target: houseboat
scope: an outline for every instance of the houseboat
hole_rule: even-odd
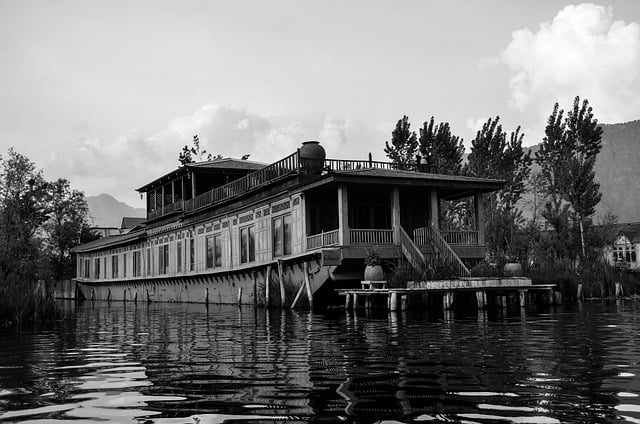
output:
[[[481,195],[502,188],[505,181],[440,174],[425,164],[399,164],[369,160],[344,160],[327,158],[323,147],[316,141],[307,141],[292,154],[274,163],[264,164],[244,160],[226,159],[186,164],[137,189],[146,198],[147,220],[123,234],[107,237],[76,247],[78,288],[86,299],[121,301],[232,303],[287,307],[318,305],[338,289],[359,285],[362,278],[367,250],[373,248],[391,263],[403,260],[419,269],[434,260],[447,262],[462,276],[469,276],[469,265],[485,257]],[[460,230],[441,228],[440,202],[473,198],[474,212],[470,229]]]

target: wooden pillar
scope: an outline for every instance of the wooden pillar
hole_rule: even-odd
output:
[[[278,264],[278,274],[279,284],[281,303],[281,307],[284,308],[286,299],[285,298],[285,290],[283,276],[283,265],[282,261],[278,261],[277,266]]]
[[[400,295],[400,306],[403,311],[407,309],[408,307],[408,296],[405,292],[405,294]]]
[[[359,294],[355,293],[353,295],[353,309],[355,310],[357,309],[359,305],[358,304],[358,295]]]
[[[348,207],[348,200],[347,187],[343,184],[338,185],[338,207],[339,233],[339,245],[345,245],[350,244],[350,235],[348,218],[349,214]]]
[[[389,310],[392,311],[397,311],[398,309],[398,293],[396,292],[392,292],[390,293],[389,302]]]
[[[191,184],[192,198],[195,198],[196,196],[196,174],[193,172],[191,172]]]
[[[269,265],[268,264],[265,276],[265,306],[268,307],[270,306],[270,282],[271,266]]]
[[[507,296],[502,294],[501,294],[496,297],[498,307],[505,309],[507,308]]]
[[[449,291],[443,293],[443,306],[444,310],[448,310],[452,309],[453,303],[453,292]]]
[[[161,187],[161,203],[162,213],[164,213],[165,199],[165,192],[164,183]]]
[[[623,294],[622,285],[620,282],[615,282],[615,297],[618,298],[622,297]]]
[[[434,188],[429,191],[429,222],[434,229],[439,230],[439,208],[438,193]]]
[[[301,213],[300,214],[302,222],[301,225],[301,232],[302,246],[303,244],[302,250],[307,252],[307,242],[306,242],[309,232],[307,227],[309,219],[309,211],[306,204],[306,197],[303,192],[300,197],[300,208]]]
[[[310,282],[308,266],[308,262],[304,262],[303,265],[304,276],[305,278],[304,283],[306,290],[308,298],[310,310],[313,310],[313,295]]]
[[[576,294],[577,300],[582,300],[583,298],[583,287],[582,283],[579,283],[577,287],[577,296]]]
[[[483,290],[477,290],[476,293],[477,305],[478,309],[485,309],[487,304],[486,297],[486,292]]]
[[[523,308],[526,306],[526,300],[527,290],[525,289],[520,289],[518,290],[519,298],[519,305],[522,309]]]
[[[365,308],[366,310],[370,310],[372,307],[372,300],[371,295],[367,294],[366,296],[365,294]]]
[[[175,180],[172,180],[171,183],[171,203],[175,203],[176,200],[175,195]]]
[[[476,226],[478,233],[478,245],[485,245],[484,222],[484,218],[482,206],[482,193],[474,193],[474,215]]]
[[[351,296],[348,292],[346,295],[345,293],[345,310],[349,310],[351,307]]]
[[[392,188],[391,199],[391,222],[393,230],[393,240],[394,244],[400,244],[400,230],[401,226],[400,209],[400,200],[399,187],[395,186]]]

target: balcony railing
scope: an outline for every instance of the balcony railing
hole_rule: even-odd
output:
[[[307,247],[307,250],[312,250],[324,247],[335,245],[339,244],[339,230],[335,230],[327,232],[322,232],[318,234],[307,237],[306,243]]]
[[[478,231],[462,230],[447,230],[445,231],[440,231],[441,235],[446,242],[451,245],[478,245]]]
[[[165,204],[164,206],[152,211],[148,212],[148,219],[153,219],[176,212],[182,211],[184,206],[184,200],[178,200],[169,204]]]
[[[325,170],[338,171],[364,169],[369,169],[373,168],[377,169],[400,170],[427,173],[435,173],[437,169],[433,166],[424,164],[401,164],[389,162],[372,161],[364,160],[349,160],[325,159],[324,164]]]
[[[355,244],[393,244],[393,229],[350,229],[350,243]]]

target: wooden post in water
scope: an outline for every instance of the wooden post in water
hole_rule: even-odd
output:
[[[304,284],[301,282],[300,286],[298,290],[294,299],[291,304],[290,309],[294,309],[304,290]]]
[[[398,309],[398,293],[396,292],[391,292],[389,298],[389,310],[392,311],[397,311]]]
[[[579,283],[577,287],[577,292],[576,296],[577,300],[582,300],[583,298],[583,287],[582,283]]]
[[[623,295],[622,285],[621,282],[616,282],[615,285],[615,297],[618,298],[622,297]]]
[[[345,310],[349,310],[351,307],[351,296],[348,292],[345,296]],[[302,290],[302,287],[301,288]]]
[[[448,291],[443,294],[443,306],[444,310],[448,310],[452,309],[453,303],[453,292]]]
[[[270,306],[270,281],[271,265],[267,265],[267,268],[265,278],[265,306],[268,307]]]
[[[527,290],[525,289],[520,289],[518,290],[519,298],[519,305],[522,309],[523,308],[526,306],[526,300]]]
[[[553,293],[553,303],[556,305],[561,305],[562,303],[562,293],[558,291]]]
[[[481,310],[486,308],[487,301],[486,298],[486,292],[483,290],[476,291],[477,308]]]
[[[403,311],[407,309],[408,305],[408,295],[405,293],[400,295],[400,299],[401,309]]]
[[[285,291],[283,277],[283,266],[282,261],[278,261],[277,263],[278,267],[279,287],[280,291],[281,303],[281,307],[284,308],[285,304]]]
[[[238,291],[237,300],[238,306],[240,306],[242,301],[242,295],[243,289],[240,285],[240,287],[238,287]]]
[[[306,289],[306,293],[307,293],[310,310],[313,310],[313,294],[311,288],[310,280],[309,276],[308,263],[304,261],[303,265],[304,279],[304,284]]]
[[[496,296],[496,298],[498,306],[502,309],[506,309],[507,307],[507,296],[501,294]]]
[[[357,310],[358,306],[358,295],[359,294],[355,293],[353,295],[353,309],[356,310]]]
[[[371,295],[365,295],[365,308],[366,310],[370,310],[372,307],[372,302]]]

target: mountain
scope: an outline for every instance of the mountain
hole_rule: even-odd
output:
[[[617,216],[619,223],[640,222],[640,120],[630,122],[615,124],[603,124],[602,149],[596,160],[596,179],[600,184],[602,199],[596,209],[596,215],[601,217],[608,212]],[[523,198],[524,203],[523,212],[527,219],[531,219],[533,208],[533,197],[531,193],[527,193]],[[531,152],[531,157],[535,159],[535,153],[541,145],[535,145],[528,148]],[[534,162],[532,166],[532,173],[539,171],[540,167]]]
[[[146,212],[144,208],[135,208],[130,206],[123,202],[119,201],[110,195],[104,193],[97,196],[87,196],[86,200],[89,207],[90,214],[93,218],[94,226],[101,227],[120,227],[123,217],[146,217]]]

